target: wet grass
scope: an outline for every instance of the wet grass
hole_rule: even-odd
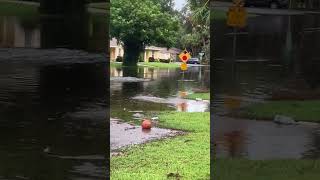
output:
[[[139,61],[138,66],[145,67],[163,68],[178,68],[181,66],[177,63],[168,63],[152,62],[140,62]],[[122,67],[122,63],[112,62],[110,62],[110,67]]]
[[[258,119],[267,120],[273,120],[274,116],[277,115],[281,115],[288,116],[300,121],[319,122],[320,122],[320,100],[308,100],[304,101],[272,101],[265,103],[259,103],[251,105],[245,108],[243,112],[240,113],[240,116]]]
[[[153,62],[141,62],[137,64],[140,66],[150,67],[161,68],[179,68],[180,66],[180,64],[176,63],[169,63]]]
[[[189,94],[186,98],[186,99],[190,99],[195,100],[198,98],[202,99],[203,100],[210,100],[210,93],[192,93],[194,94]]]
[[[110,166],[111,168],[111,179],[120,179],[124,180],[128,179],[152,179],[156,180],[169,179],[209,179],[210,175],[210,126],[210,119],[209,112],[205,113],[165,112],[161,112],[159,115],[159,124],[161,127],[172,128],[186,131],[190,131],[187,135],[179,136],[173,138],[151,142],[146,144],[131,147],[131,148],[124,150],[124,155],[112,157]]]
[[[118,68],[122,67],[122,63],[112,62],[110,62],[110,67],[114,67]]]
[[[38,6],[13,2],[2,1],[0,0],[0,16],[32,16],[37,15],[38,11]]]
[[[214,176],[214,180],[316,180],[320,179],[319,170],[320,172],[320,160],[259,160],[259,161],[240,159],[217,159],[213,165],[216,173]]]

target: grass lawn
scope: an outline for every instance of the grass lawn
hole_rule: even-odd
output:
[[[251,105],[244,109],[245,110],[241,113],[241,116],[253,118],[258,119],[268,120],[272,120],[273,119],[275,115],[283,115],[292,117],[297,120],[304,121],[316,122],[320,122],[320,100],[310,100],[306,101],[272,101],[264,103],[259,103]]]
[[[213,164],[215,171],[214,180],[316,180],[320,179],[320,160],[259,160],[259,161],[240,159],[217,159]]]
[[[0,0],[0,15],[3,16],[32,16],[37,15],[38,11],[38,6],[34,5],[30,5],[13,2],[8,2],[2,1]]]
[[[153,62],[139,62],[138,65],[141,66],[151,67],[162,68],[179,68],[180,66],[179,64],[175,63],[169,63]]]
[[[179,64],[175,63],[168,63],[152,62],[140,62],[139,61],[138,66],[144,67],[148,67],[163,68],[179,68],[180,66]],[[122,63],[110,62],[110,67],[122,67]]]
[[[124,150],[125,154],[120,156],[116,156],[112,157],[110,166],[111,170],[111,179],[127,180],[136,179],[154,180],[173,179],[210,179],[210,117],[209,112],[201,113],[169,112],[162,112],[158,115],[160,119],[159,123],[161,127],[172,128],[190,132],[186,135],[180,136],[163,140],[156,141],[141,145],[134,146]]]
[[[203,100],[210,100],[210,93],[192,93],[194,94],[190,94],[185,98],[187,99],[191,99],[196,100],[197,98],[201,98]]]

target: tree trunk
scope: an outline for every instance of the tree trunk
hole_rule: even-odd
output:
[[[124,42],[124,52],[123,65],[126,66],[137,66],[137,62],[138,64],[140,54],[143,50],[143,44],[139,42]]]

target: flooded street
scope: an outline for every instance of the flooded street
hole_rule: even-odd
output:
[[[263,121],[263,119],[246,118],[235,116],[254,103],[267,103],[276,100],[319,100],[320,66],[319,40],[320,34],[320,17],[315,14],[306,14],[304,15],[261,15],[249,18],[247,27],[237,32],[236,39],[231,28],[227,28],[224,21],[213,21],[211,33],[215,34],[215,41],[213,45],[214,57],[212,75],[213,97],[212,106],[213,114],[211,118],[216,157],[244,157],[250,159],[284,159],[319,158],[320,146],[320,124],[301,123],[294,125],[277,124],[271,121]],[[288,116],[289,114],[282,114]]]
[[[79,24],[75,23],[73,27],[65,25],[71,22],[56,18],[43,20],[38,16],[0,16],[0,159],[0,179],[44,179],[49,180],[66,179],[101,180],[106,178],[106,153],[108,138],[107,125],[108,63],[106,53],[107,25],[88,15],[89,20]],[[75,38],[79,35],[83,38]]]
[[[184,79],[190,81],[178,81],[182,79],[181,69],[173,69],[142,67],[138,67],[137,69],[116,67],[112,67],[110,71],[111,75],[110,87],[111,89],[111,117],[114,118],[120,119],[129,123],[140,123],[141,119],[150,113],[154,113],[162,111],[202,112],[209,112],[209,102],[183,99],[179,97],[179,91],[185,91],[190,93],[200,89],[209,91],[210,85],[210,81],[209,76],[210,72],[208,66],[196,66],[191,68],[184,74]],[[111,124],[111,149],[117,149],[116,147],[122,144],[122,146],[144,142],[144,141],[153,139],[152,134],[144,133],[137,133],[128,140],[128,139],[123,142],[117,142],[121,139],[126,139],[121,131],[121,127],[117,127]],[[168,130],[153,128],[151,133],[160,134],[158,138]],[[133,127],[136,131],[141,131],[141,128],[137,129]],[[124,128],[128,125],[124,124],[122,128]]]

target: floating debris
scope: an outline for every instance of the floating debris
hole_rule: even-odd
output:
[[[281,115],[276,115],[273,121],[274,122],[279,124],[290,125],[294,125],[298,123],[291,117],[289,117]]]

